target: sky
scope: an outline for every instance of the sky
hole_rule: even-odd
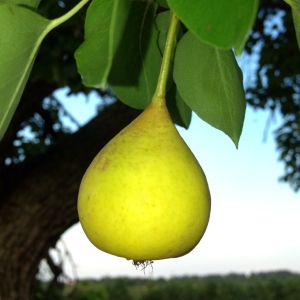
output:
[[[121,276],[151,278],[193,275],[227,274],[232,272],[247,274],[264,271],[288,270],[300,273],[300,241],[299,237],[300,219],[300,196],[292,191],[288,184],[279,183],[278,179],[283,173],[283,164],[278,161],[278,155],[272,132],[281,124],[280,116],[273,117],[270,127],[266,126],[270,113],[263,111],[255,111],[248,106],[243,130],[238,151],[228,136],[204,122],[194,115],[189,130],[178,128],[181,135],[197,158],[205,173],[208,181],[211,194],[212,204],[210,220],[206,233],[196,248],[188,254],[180,258],[155,261],[152,268],[147,268],[145,273],[135,268],[130,261],[103,252],[97,249],[88,241],[79,224],[74,225],[62,235],[62,241],[58,242],[57,246],[63,253],[67,249],[71,253],[72,265],[70,260],[65,260],[65,271],[70,278],[93,278],[97,279],[107,276],[114,277]],[[66,110],[82,124],[96,114],[96,107],[100,100],[92,95],[87,101],[81,96],[64,97],[65,91],[59,91],[58,96],[63,100]]]

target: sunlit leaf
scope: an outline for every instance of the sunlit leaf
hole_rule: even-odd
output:
[[[7,128],[20,99],[32,67],[40,45],[43,39],[47,34],[51,30],[65,21],[72,16],[87,3],[88,0],[82,0],[66,14],[59,18],[49,21],[33,11],[35,7],[24,5],[21,6],[9,3],[0,5],[0,96],[0,140],[1,140]],[[37,5],[39,1],[28,1],[27,5]],[[22,1],[23,5],[26,2]]]
[[[242,74],[237,64],[234,56],[232,50],[221,50],[215,47],[209,45],[199,40],[196,36],[188,31],[182,38],[178,44],[175,57],[174,68],[174,77],[178,90],[184,101],[188,104],[190,108],[196,112],[198,116],[211,125],[227,134],[233,141],[237,147],[242,130],[246,105],[242,81]]]
[[[1,22],[0,29],[0,41],[1,45],[0,50],[0,140],[1,140],[16,108],[22,93],[28,77],[39,46],[43,38],[47,32],[47,27],[51,22],[30,10],[13,4],[0,5],[0,18]]]
[[[243,48],[250,29],[252,28],[257,13],[258,5],[258,0],[241,0],[237,1],[223,0],[216,1],[208,0],[189,1],[185,0],[167,0],[171,9],[174,11],[187,28],[202,40],[210,44],[223,49],[230,49],[234,47],[237,53],[240,54]]]
[[[122,39],[115,55],[108,81],[110,86],[119,99],[128,105],[137,108],[145,108],[150,102],[155,91],[162,57],[157,44],[157,38],[158,32],[154,23],[157,8],[157,4],[144,2],[132,2],[128,19]]]
[[[107,82],[107,78],[111,68],[114,55],[121,39],[127,19],[131,2],[130,0],[108,0],[96,1],[94,0],[89,7],[88,10],[85,23],[85,41],[76,51],[75,56],[79,72],[83,78],[83,82],[86,86],[93,87],[100,87],[105,88]]]

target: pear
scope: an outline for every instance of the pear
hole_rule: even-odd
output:
[[[112,139],[98,154],[87,169],[80,186],[78,201],[78,210],[80,222],[88,238],[96,247],[105,252],[134,261],[136,265],[155,260],[179,257],[189,253],[198,243],[202,237],[208,224],[210,213],[210,194],[205,174],[191,151],[179,134],[170,117],[164,99],[158,99],[155,95],[150,105],[130,124]]]

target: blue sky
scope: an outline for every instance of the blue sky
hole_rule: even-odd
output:
[[[248,106],[243,131],[238,150],[227,136],[204,122],[194,115],[189,130],[179,128],[180,133],[197,158],[207,176],[210,188],[212,200],[212,208],[210,221],[206,233],[196,248],[186,256],[179,258],[159,261],[155,261],[153,273],[149,267],[145,275],[151,277],[191,275],[226,274],[232,272],[246,273],[279,270],[288,270],[300,272],[300,241],[298,232],[300,227],[300,201],[299,194],[295,194],[287,184],[279,183],[278,178],[283,172],[283,164],[279,163],[272,132],[281,122],[279,115],[274,119],[269,128],[267,140],[263,141],[266,124],[269,114],[263,111],[254,111]],[[129,261],[102,252],[94,247],[87,239],[82,231],[81,227],[77,224],[67,231],[62,237],[72,255],[79,278],[93,277],[98,278],[105,276],[145,276],[143,272],[134,268]],[[96,106],[100,101],[92,95],[88,101],[79,96],[66,99],[61,91],[59,95],[68,111],[82,123],[86,121],[87,116],[91,117],[96,114]],[[65,268],[70,277],[74,277],[71,266],[67,261]],[[61,243],[57,243],[59,248],[63,248]]]

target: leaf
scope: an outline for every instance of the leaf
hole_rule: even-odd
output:
[[[220,50],[201,41],[194,35],[188,31],[179,42],[177,47],[174,64],[174,77],[179,93],[192,110],[196,112],[198,116],[211,125],[227,134],[233,141],[237,147],[242,130],[246,106],[242,80],[242,74],[237,64],[234,56],[231,50]]]
[[[30,9],[34,11],[38,8],[40,1],[41,0],[0,0],[0,5],[3,4],[13,4],[25,7]]]
[[[112,90],[120,100],[131,107],[144,109],[150,102],[153,96],[155,91],[162,58],[157,43],[157,37],[158,33],[154,21],[156,13],[157,3],[137,2],[133,1],[130,10],[124,33],[114,58],[112,67],[109,75],[108,82]]]
[[[176,87],[176,85],[173,80],[173,83],[169,89],[166,95],[166,102],[169,112],[174,123],[187,129],[189,126],[191,121],[192,113],[191,109],[190,108],[184,101],[178,91]]]
[[[105,88],[112,63],[114,55],[121,39],[123,30],[127,20],[131,2],[130,0],[108,0],[96,1],[94,0],[89,7],[87,13],[85,24],[85,42],[76,50],[75,55],[79,72],[83,78],[83,82],[86,86],[93,87],[98,87]]]
[[[167,0],[170,7],[177,15],[187,28],[199,38],[204,41],[219,48],[228,50],[234,47],[239,56],[240,55],[244,46],[248,34],[254,23],[256,17],[258,6],[258,0],[238,0],[240,1],[222,0],[217,1],[205,0],[190,1],[182,0]]]
[[[30,72],[39,46],[43,38],[47,32],[47,28],[50,23],[50,21],[42,17],[30,10],[22,7],[11,4],[0,5],[0,18],[1,22],[0,35],[0,96],[0,141],[6,130],[19,101]]]
[[[28,8],[10,3],[0,5],[0,18],[2,27],[0,27],[0,96],[0,140],[1,140],[7,128],[20,99],[31,70],[40,45],[44,37],[53,29],[70,18],[86,4],[89,0],[81,0],[77,5],[64,15],[51,21],[44,18],[33,11],[33,7]],[[38,4],[38,1],[21,1],[24,3]]]
[[[292,12],[294,24],[299,50],[300,48],[300,0],[285,0],[291,7],[292,8]]]

